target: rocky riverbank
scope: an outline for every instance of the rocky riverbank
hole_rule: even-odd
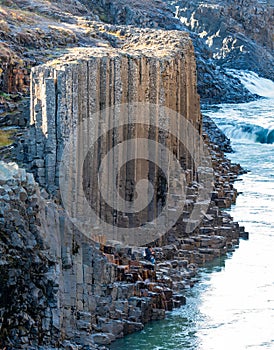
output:
[[[22,13],[18,1],[5,1],[1,9],[3,37],[6,41],[5,58],[1,62],[1,87],[5,92],[2,96],[1,126],[20,128],[13,145],[6,146],[1,154],[6,161],[14,160],[29,171],[14,164],[0,162],[0,277],[0,347],[7,349],[90,349],[103,348],[119,337],[142,329],[147,322],[165,317],[165,312],[186,303],[184,292],[196,282],[196,270],[205,263],[236,248],[242,235],[245,239],[248,235],[224,210],[236,201],[237,193],[232,184],[242,170],[239,165],[233,165],[224,155],[223,150],[228,151],[230,145],[210,119],[204,119],[204,135],[196,86],[196,73],[193,46],[187,34],[176,31],[164,31],[105,24],[97,20],[107,13],[110,21],[140,24],[156,28],[168,25],[168,29],[182,29],[181,24],[163,4],[156,0],[154,9],[135,4],[119,11],[120,2],[96,2],[93,13],[83,1],[75,8],[73,1],[68,4],[69,15],[61,10],[63,2],[50,3],[25,1],[26,12]],[[200,144],[194,145],[192,135],[185,135],[184,145],[178,143],[174,136],[155,128],[149,131],[144,127],[137,130],[127,127],[117,132],[111,140],[105,138],[98,147],[95,160],[103,159],[104,153],[114,141],[121,140],[124,135],[131,139],[149,135],[152,140],[164,140],[180,160],[186,180],[184,207],[178,222],[168,232],[152,242],[156,253],[156,264],[152,265],[143,258],[144,246],[125,246],[102,238],[101,243],[94,243],[73,224],[63,206],[59,193],[59,168],[65,141],[84,116],[90,116],[93,127],[81,130],[72,142],[80,148],[94,130],[112,125],[112,118],[94,118],[94,113],[113,104],[138,102],[162,105],[185,117],[210,151],[212,169],[208,169],[206,160],[200,169],[195,168]],[[126,177],[120,179],[127,195],[134,193],[139,178],[150,178],[149,166],[135,163],[128,166],[129,182]],[[28,100],[22,110],[16,110],[18,99],[28,94],[30,61],[33,54],[35,64],[53,59],[45,65],[34,68],[32,78],[31,119],[23,111],[28,109]],[[209,202],[204,207],[200,195],[208,189],[198,178],[198,170],[205,174],[208,170],[213,171]],[[163,207],[165,190],[160,176],[154,182],[156,193],[153,204],[156,212],[159,196]],[[115,211],[106,212],[108,218],[130,225],[129,215],[117,216]],[[184,194],[171,193],[172,201],[169,210],[175,212]],[[97,174],[96,167],[92,167],[85,182],[88,188],[93,187]],[[180,131],[180,122],[174,126],[166,117],[161,119],[160,127],[173,126],[175,135]],[[205,207],[197,220],[193,220],[192,211]],[[76,183],[72,180],[69,195],[77,194]],[[37,46],[43,48],[36,57]],[[217,143],[225,145],[222,150]],[[69,174],[78,173],[72,169]]]
[[[70,271],[72,262],[68,251],[63,251],[61,262],[48,245],[49,235],[53,236],[56,225],[64,213],[33,180],[33,176],[20,169],[14,164],[1,163],[1,282],[1,293],[0,316],[2,347],[8,349],[40,349],[39,344],[44,344],[43,349],[63,348],[68,349],[95,349],[129,333],[142,329],[147,322],[165,317],[165,312],[185,303],[184,291],[194,285],[197,268],[207,262],[236,248],[241,236],[246,237],[244,230],[223,210],[235,202],[237,194],[232,185],[241,169],[238,165],[233,165],[216,145],[210,144],[215,174],[215,184],[211,203],[200,226],[189,237],[170,235],[166,237],[166,244],[159,246],[155,242],[156,266],[152,265],[143,259],[144,248],[139,247],[135,249],[116,246],[98,245],[92,248],[83,238],[74,234],[73,242],[74,268]],[[93,278],[86,286],[96,288],[97,300],[85,300],[94,303],[94,313],[66,311],[69,313],[67,321],[71,323],[71,339],[61,339],[58,321],[58,295],[63,288],[70,298],[78,297],[67,283],[72,278],[68,275],[80,273]],[[197,197],[197,183],[192,183],[188,188],[184,216],[186,220]],[[68,274],[63,286],[58,284],[60,269],[67,269]],[[78,258],[85,259],[85,271],[79,272]],[[48,227],[49,217],[52,225]]]

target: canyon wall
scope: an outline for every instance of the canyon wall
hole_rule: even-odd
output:
[[[177,291],[178,296],[171,290],[172,281],[165,276],[165,272],[157,273],[148,262],[142,262],[144,248],[124,246],[114,241],[114,246],[106,243],[110,235],[105,236],[101,232],[91,241],[96,230],[94,222],[89,226],[90,236],[71,222],[72,213],[61,205],[68,194],[69,203],[78,206],[75,212],[80,216],[77,180],[95,194],[98,165],[116,140],[144,139],[145,137],[160,144],[162,142],[179,160],[189,185],[197,177],[194,169],[194,156],[189,153],[199,153],[199,143],[188,132],[187,124],[180,124],[180,118],[188,122],[200,137],[201,125],[193,46],[187,35],[177,32],[132,31],[123,49],[100,48],[76,49],[58,60],[32,69],[31,97],[31,120],[28,141],[29,169],[41,187],[34,181],[32,176],[14,165],[1,165],[1,194],[4,205],[1,212],[2,222],[1,231],[4,235],[1,248],[1,276],[5,282],[1,289],[1,344],[14,348],[43,345],[61,347],[71,342],[91,347],[107,343],[126,334],[143,328],[149,320],[163,318],[166,310],[182,304],[186,299]],[[133,162],[120,171],[119,186],[126,201],[129,201],[137,182],[144,178],[154,182],[155,193],[149,206],[133,221],[129,214],[115,216],[116,211],[105,209],[99,198],[94,195],[103,220],[111,219],[110,223],[115,228],[114,219],[125,228],[137,228],[165,206],[163,199],[171,189],[162,188],[161,178],[179,175],[168,173],[169,166],[165,168],[167,173],[161,174],[159,168],[171,162],[170,156],[158,156],[158,164]],[[89,140],[95,132],[97,138],[103,130],[106,133],[95,145],[88,171],[82,179],[71,177],[84,162],[82,153],[85,145],[91,147]],[[182,289],[191,282],[194,267],[189,264],[196,262],[194,257],[188,261],[181,257],[182,263],[178,264]],[[59,174],[67,140],[71,150],[70,155],[77,165],[68,171],[68,179]],[[177,250],[176,246],[167,246],[166,250],[159,247],[159,258],[171,258]],[[148,154],[150,144],[137,143],[131,147],[129,144],[124,151],[136,155],[138,148],[148,147],[145,151]],[[185,193],[173,193],[173,212],[181,195],[184,200]],[[166,107],[175,114],[176,119],[168,120],[168,113],[164,114],[160,107]],[[144,118],[147,111],[151,120],[158,119],[156,124],[148,125]],[[64,196],[60,192],[64,180],[69,186]],[[115,118],[125,118],[125,123],[114,125]],[[175,137],[180,131],[185,137],[182,143]],[[130,119],[137,102],[137,112],[133,119]],[[179,130],[179,126],[186,125],[186,131]],[[16,257],[10,258],[9,249]],[[146,240],[151,241],[153,236],[147,236]],[[162,151],[153,144],[159,154]],[[111,107],[116,106],[113,114]]]
[[[166,205],[166,197],[170,199],[168,204],[175,208],[175,202],[182,202],[185,195],[183,188],[176,190],[175,181],[184,182],[183,177],[189,184],[196,176],[197,168],[204,159],[200,159],[202,143],[201,136],[201,119],[199,107],[199,98],[196,91],[196,73],[193,47],[187,35],[177,32],[148,31],[144,30],[128,35],[126,44],[120,49],[77,49],[56,62],[34,68],[32,74],[32,97],[30,132],[30,169],[35,175],[37,181],[51,193],[60,194],[64,205],[74,219],[92,216],[86,208],[90,205],[100,218],[109,224],[98,235],[105,235],[104,230],[133,227],[137,228],[148,221],[152,221]],[[152,199],[150,189],[142,190],[139,200],[142,210],[136,208],[135,200],[138,190],[138,182],[144,180],[154,184]],[[98,220],[91,218],[85,230],[92,231],[98,226]],[[122,196],[123,204],[131,206],[128,211],[119,209],[116,205],[119,201]],[[179,162],[172,168],[172,153]],[[101,169],[104,158],[108,157],[105,171]],[[166,212],[164,220],[169,221],[172,210]],[[106,178],[100,182],[102,188],[98,188],[98,175]],[[111,154],[111,149],[120,146],[120,150]],[[100,191],[106,193],[104,199]],[[146,204],[140,203],[140,197]]]
[[[234,1],[226,0],[204,1],[185,1],[179,0],[174,2],[172,6],[177,6],[177,15],[185,26],[197,34],[206,44],[216,64],[222,67],[253,71],[260,75],[273,80],[273,19],[274,7],[272,1],[238,0]]]
[[[217,147],[210,145],[206,138],[201,142],[202,126],[197,92],[195,63],[192,43],[186,34],[174,31],[169,32],[131,29],[122,48],[99,48],[73,49],[64,57],[33,69],[31,80],[31,118],[28,143],[28,169],[34,176],[14,164],[0,163],[0,192],[1,200],[0,223],[1,234],[0,257],[0,346],[14,349],[65,348],[92,349],[108,344],[117,338],[141,329],[147,321],[165,318],[165,312],[185,303],[184,290],[193,286],[197,266],[224,254],[237,244],[242,230],[221,208],[227,208],[234,202],[237,194],[232,185],[240,168],[229,163]],[[153,240],[157,261],[156,266],[143,259],[144,244]],[[100,172],[100,166],[109,150],[126,142],[126,147],[106,160],[106,170]],[[123,212],[109,205],[118,201],[118,194],[130,206]],[[164,226],[150,219],[165,211]],[[85,211],[90,205],[98,217],[92,221]],[[98,190],[111,194],[110,202],[104,203]],[[179,214],[178,221],[169,229],[174,213]],[[148,203],[140,212],[136,203]],[[121,165],[119,172],[114,177],[111,171]],[[98,186],[98,177],[109,180]],[[120,189],[114,196],[110,186]],[[147,182],[152,182],[152,197]],[[116,236],[120,228],[122,235]]]

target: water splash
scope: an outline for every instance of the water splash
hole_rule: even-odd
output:
[[[227,137],[231,139],[248,140],[255,142],[258,142],[264,144],[273,144],[274,142],[274,129],[269,129],[261,127],[261,126],[249,124],[243,124],[239,125],[228,125],[222,128]]]
[[[274,83],[272,80],[260,77],[255,72],[249,71],[241,71],[233,69],[227,69],[226,72],[234,77],[238,78],[241,82],[251,93],[256,94],[263,97],[270,98],[274,98]]]

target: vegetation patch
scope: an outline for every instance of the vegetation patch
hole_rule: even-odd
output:
[[[13,142],[12,138],[14,135],[16,131],[15,129],[3,130],[0,129],[0,148],[3,147],[11,145]]]

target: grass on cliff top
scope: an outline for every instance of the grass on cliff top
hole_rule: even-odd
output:
[[[0,130],[0,148],[3,147],[11,145],[13,143],[12,136],[14,136],[15,132],[15,130]]]

